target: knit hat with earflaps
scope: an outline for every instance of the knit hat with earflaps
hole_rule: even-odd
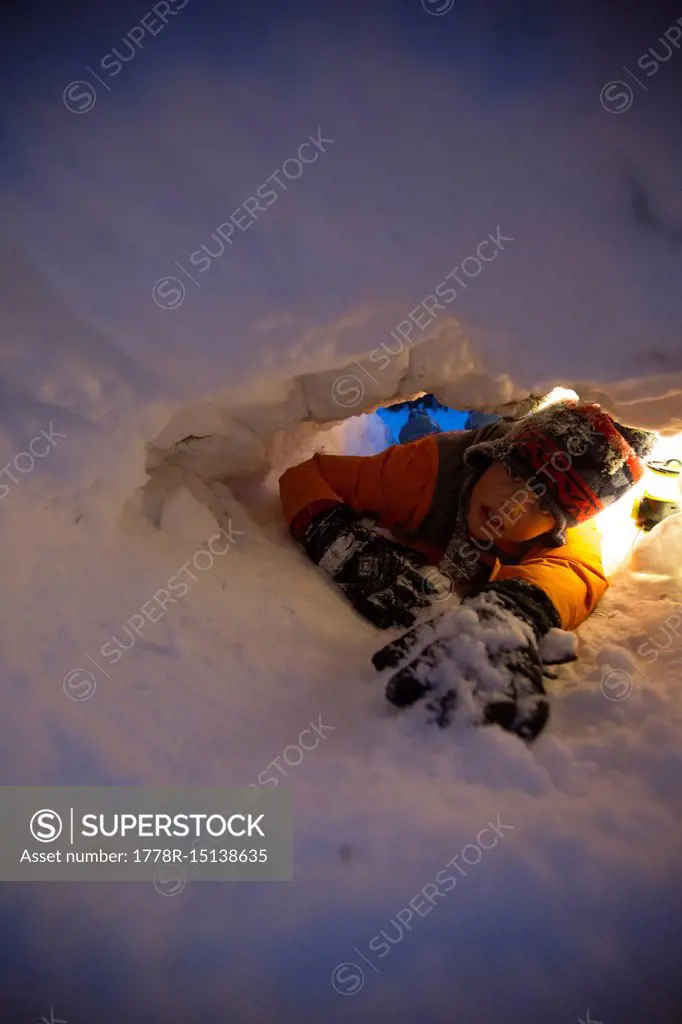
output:
[[[641,479],[645,468],[643,460],[653,447],[657,435],[648,431],[622,425],[596,404],[564,400],[523,418],[503,437],[471,446],[464,454],[465,463],[474,469],[485,469],[494,459],[502,462],[512,475],[526,481],[542,506],[554,516],[557,525],[552,535],[557,547],[565,543],[565,530],[589,519],[616,501]]]

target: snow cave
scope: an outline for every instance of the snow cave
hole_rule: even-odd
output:
[[[656,5],[634,5],[615,20],[606,5],[491,5],[443,1],[273,5],[170,3],[147,14],[118,4],[56,5],[42,18],[16,7],[26,32],[6,62],[7,158],[0,173],[0,359],[0,542],[2,701],[0,721],[0,816],[15,787],[40,787],[38,808],[50,809],[52,787],[233,788],[268,797],[288,791],[293,807],[293,879],[228,884],[175,873],[137,882],[8,880],[0,889],[0,1022],[290,1024],[603,1022],[679,1024],[682,891],[682,519],[678,462],[682,457],[679,73],[677,31]],[[292,539],[277,496],[281,473],[318,452],[365,456],[402,443],[409,428],[459,430],[473,417],[520,417],[567,394],[598,404],[622,423],[657,432],[646,474],[636,488],[597,517],[609,589],[574,635],[577,657],[548,679],[551,719],[533,745],[500,728],[433,729],[388,703],[372,658],[389,637],[355,612]],[[635,63],[669,27],[670,58],[640,74]],[[132,54],[110,78],[113,49]]]

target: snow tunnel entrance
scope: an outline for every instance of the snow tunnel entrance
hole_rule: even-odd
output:
[[[160,525],[165,503],[174,492],[184,488],[207,507],[220,522],[221,511],[237,502],[260,527],[281,523],[278,495],[278,479],[285,470],[319,452],[368,457],[396,444],[402,444],[430,434],[477,427],[500,418],[500,414],[451,408],[431,392],[417,393],[405,399],[401,396],[350,415],[325,422],[294,415],[286,426],[280,421],[289,415],[285,408],[274,411],[266,407],[238,408],[212,400],[178,412],[148,451],[148,482],[143,489],[143,516],[155,526]]]
[[[348,367],[258,384],[256,391],[229,392],[178,410],[148,449],[147,469],[149,478],[142,495],[144,519],[159,527],[167,501],[179,490],[189,491],[192,497],[206,506],[218,522],[224,522],[226,513],[246,518],[278,540],[287,532],[279,505],[278,480],[284,471],[317,453],[370,456],[394,444],[404,444],[430,433],[479,427],[499,419],[517,420],[547,403],[579,395],[560,386],[547,395],[519,394],[508,377],[489,377],[470,360],[463,375],[455,377],[443,354],[452,356],[452,339],[436,339],[435,353],[416,345],[404,367],[396,364],[394,381],[381,381],[381,390],[374,395]],[[643,528],[633,516],[633,502],[640,500],[645,490],[659,482],[650,475],[629,494],[595,518],[603,537],[604,568],[609,576],[628,559]],[[650,458],[659,462],[682,457],[679,438],[663,438]],[[462,352],[458,353],[458,369],[462,369]],[[665,514],[676,510],[673,501]]]

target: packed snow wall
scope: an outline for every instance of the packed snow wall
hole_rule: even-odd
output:
[[[73,422],[74,447],[77,422],[98,436],[91,455],[110,479],[134,472],[143,480],[148,446],[175,442],[178,423],[200,435],[204,416],[228,417],[239,468],[259,462],[263,437],[306,420],[331,423],[409,394],[430,390],[454,407],[492,406],[562,385],[598,401],[627,422],[673,431],[682,429],[680,206],[675,169],[682,163],[681,140],[669,131],[675,96],[672,59],[630,110],[616,117],[600,101],[600,76],[608,75],[613,57],[600,52],[602,36],[578,37],[581,74],[552,73],[543,84],[542,103],[518,80],[495,105],[487,101],[494,64],[472,58],[490,28],[462,9],[455,20],[425,17],[419,28],[448,58],[447,69],[437,61],[418,62],[395,42],[381,49],[339,25],[316,32],[284,94],[275,76],[242,62],[229,70],[203,58],[191,30],[198,11],[190,4],[155,41],[157,57],[144,49],[86,109],[67,88],[80,67],[65,58],[45,69],[55,106],[38,87],[13,96],[12,162],[1,188],[3,276],[0,328],[6,369],[2,432],[9,454],[23,443],[26,402],[42,421],[54,411]],[[290,43],[301,43],[292,25]]]

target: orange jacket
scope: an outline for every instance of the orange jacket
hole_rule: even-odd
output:
[[[392,531],[400,541],[427,555],[436,565],[446,549],[430,546],[413,537],[432,506],[439,468],[439,447],[436,437],[430,436],[414,442],[389,448],[373,456],[364,457],[317,454],[305,462],[286,471],[280,479],[280,495],[284,514],[295,536],[318,510],[343,501],[358,512],[375,512],[379,517],[379,525]],[[600,537],[593,520],[567,530],[566,544],[559,548],[548,547],[541,543],[528,549],[516,549],[518,563],[505,565],[497,558],[490,558],[490,579],[522,578],[542,589],[554,603],[565,629],[574,629],[590,614],[609,586],[602,567]],[[508,554],[513,558],[516,551],[511,547]]]

